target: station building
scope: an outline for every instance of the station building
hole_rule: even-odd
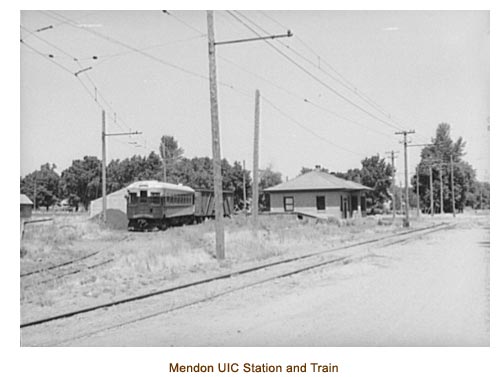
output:
[[[372,189],[358,183],[342,179],[328,173],[316,170],[305,173],[296,178],[272,187],[265,189],[264,192],[269,195],[270,209],[270,213],[294,213],[314,217],[332,217],[343,219],[366,216],[366,193]]]

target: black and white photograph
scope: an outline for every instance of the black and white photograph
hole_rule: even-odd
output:
[[[20,348],[45,347],[490,347],[490,10],[221,10],[20,10],[20,302]]]

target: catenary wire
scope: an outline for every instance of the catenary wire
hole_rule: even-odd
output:
[[[279,49],[267,40],[262,40],[266,43],[279,54],[306,74],[314,80],[342,99],[366,114],[384,124],[396,130],[400,131],[402,129],[394,125],[375,115],[361,106],[356,103],[341,93],[309,71],[309,70],[298,63],[292,58]],[[262,35],[237,16],[230,11],[226,11],[236,19],[244,26],[258,36],[262,38]]]

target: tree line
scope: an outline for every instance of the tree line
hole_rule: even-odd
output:
[[[464,160],[466,142],[460,136],[455,142],[450,137],[450,124],[440,123],[430,143],[422,149],[419,162],[415,172],[411,177],[410,206],[416,207],[418,189],[420,208],[425,212],[431,212],[431,181],[434,212],[441,212],[441,187],[443,194],[443,212],[452,212],[452,186],[454,190],[455,209],[460,212],[467,206],[477,209],[490,207],[490,186],[488,182],[479,182],[472,166]],[[183,156],[184,151],[172,136],[164,135],[161,139],[158,153],[151,151],[148,156],[135,155],[122,160],[118,159],[113,160],[106,166],[107,184],[106,192],[111,193],[139,180],[156,180],[182,184],[194,188],[213,189],[213,163],[210,157],[187,158]],[[64,199],[68,200],[69,205],[77,210],[82,207],[87,210],[91,201],[102,196],[101,172],[102,166],[101,161],[96,156],[86,156],[75,161],[59,175],[54,164],[46,163],[37,170],[20,179],[21,193],[25,194],[39,207],[49,208]],[[374,190],[367,193],[367,207],[382,209],[389,201],[401,209],[402,190],[396,186],[396,194],[393,199],[392,176],[392,167],[385,159],[376,155],[362,159],[360,168],[353,168],[343,172],[332,172],[338,177],[360,183]],[[247,198],[251,198],[251,187],[252,183],[250,172],[243,167],[241,162],[235,161],[232,165],[224,158],[221,163],[223,190],[234,190],[234,202],[238,207],[243,208],[243,190],[246,190]],[[273,171],[270,165],[259,172],[259,191],[283,182],[281,173]],[[269,204],[261,193],[258,202],[264,207]],[[299,174],[303,174],[313,169],[303,167]],[[453,168],[453,183],[450,175]],[[330,173],[326,168],[320,170]]]
[[[443,212],[451,213],[453,209],[452,192],[453,186],[455,201],[455,210],[462,211],[466,206],[476,209],[485,209],[490,207],[490,183],[477,181],[476,173],[472,166],[461,158],[465,155],[465,142],[461,136],[454,142],[450,136],[451,126],[446,123],[440,123],[437,127],[435,137],[431,138],[431,142],[422,149],[419,162],[414,173],[410,175],[412,189],[409,193],[410,207],[417,207],[417,190],[420,209],[427,213],[431,212],[431,201],[436,213],[441,211],[441,186],[443,193]],[[396,208],[401,208],[404,192],[403,188],[396,186],[394,190],[395,194],[393,199],[392,176],[392,168],[389,162],[379,156],[380,155],[364,158],[361,162],[361,168],[350,169],[345,172],[332,172],[335,176],[362,184],[374,190],[367,193],[367,207],[382,209],[385,203],[391,201]],[[303,174],[313,169],[303,167],[299,174]],[[329,173],[328,169],[321,167],[321,171]],[[453,168],[453,182],[451,178],[451,172]],[[431,181],[432,183],[432,202],[431,199]]]
[[[179,147],[177,142],[173,137],[165,135],[161,138],[159,153],[152,151],[147,156],[135,155],[122,160],[118,159],[111,160],[106,167],[106,192],[111,193],[127,186],[135,181],[148,180],[155,180],[181,184],[194,188],[213,189],[213,163],[210,157],[199,157],[189,158],[183,157],[183,149]],[[87,210],[91,201],[102,196],[102,162],[97,156],[86,156],[82,159],[74,160],[70,166],[58,174],[56,170],[56,165],[49,163],[43,165],[37,170],[28,174],[20,179],[20,185],[21,193],[25,194],[35,203],[37,208],[42,207],[49,208],[59,203],[64,199],[76,210],[83,208]],[[221,160],[223,190],[229,190],[234,191],[234,202],[239,207],[243,207],[243,176],[245,176],[245,187],[247,198],[251,198],[251,186],[252,182],[250,172],[242,167],[242,163],[236,160],[232,165],[226,159]],[[259,190],[281,183],[281,174],[273,171],[270,166],[259,172]]]

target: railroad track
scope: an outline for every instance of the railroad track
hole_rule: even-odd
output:
[[[94,261],[89,264],[85,264],[81,265],[81,262],[85,261],[100,255],[130,238],[130,236],[126,236],[121,239],[113,243],[111,247],[107,246],[95,251],[89,253],[83,256],[45,267],[20,274],[21,281],[23,282],[23,287],[25,289],[44,284],[72,275],[79,273],[86,270],[93,269],[111,263],[114,259],[105,256],[98,261]],[[29,280],[36,276],[43,276],[29,283],[24,283]]]
[[[86,334],[80,337],[90,336],[101,332],[132,323],[208,301],[230,293],[268,282],[297,274],[331,264],[348,263],[376,255],[370,254],[364,256],[348,255],[339,257],[331,254],[335,252],[372,244],[381,244],[378,246],[386,246],[407,240],[417,235],[428,234],[454,227],[454,225],[443,223],[417,229],[408,230],[364,241],[294,257],[283,259],[246,268],[180,285],[170,287],[144,294],[134,296],[53,316],[24,323],[20,325],[21,329],[32,327],[107,308],[119,306],[128,303],[132,303],[174,292],[185,290],[189,288],[237,276],[248,275],[254,272],[265,270],[271,271],[270,275],[260,279],[254,280],[234,288],[227,289],[200,299],[197,299],[130,320]],[[273,273],[271,268],[282,265],[291,268]],[[295,261],[298,266],[291,266]],[[304,263],[307,259],[310,263]]]

